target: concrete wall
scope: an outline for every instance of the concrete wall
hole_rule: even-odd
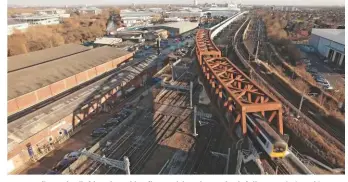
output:
[[[67,78],[59,81],[52,84],[31,92],[10,100],[7,103],[8,108],[7,112],[8,116],[17,112],[39,103],[45,100],[55,96],[61,93],[88,81],[92,79],[97,76],[101,75],[112,70],[116,68],[121,64],[133,56],[133,52],[126,55],[97,66],[90,69]]]

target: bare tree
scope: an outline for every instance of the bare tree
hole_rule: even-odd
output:
[[[75,15],[70,18],[64,19],[62,24],[57,25],[45,26],[39,26],[31,27],[24,33],[16,32],[12,35],[8,36],[8,56],[11,56],[44,49],[70,43],[81,43],[85,41],[91,41],[95,40],[95,38],[103,36],[105,33],[108,16],[108,12],[101,14],[103,15],[91,16],[85,16],[87,15],[79,16]]]
[[[308,94],[310,90],[310,89],[309,85],[300,78],[298,78],[292,81],[293,86],[302,92],[305,92],[303,93]]]

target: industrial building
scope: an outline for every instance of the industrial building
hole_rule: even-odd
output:
[[[51,15],[58,14],[65,14],[66,12],[67,11],[63,9],[51,8],[50,9],[36,10],[36,13],[40,14],[44,13],[45,14]]]
[[[161,8],[149,8],[147,9],[151,12],[159,13],[163,12],[163,9]]]
[[[97,15],[102,13],[102,10],[98,8],[94,7],[84,7],[78,10],[78,12],[82,14],[86,14]]]
[[[226,6],[224,7],[218,7],[214,4],[212,4],[212,6],[208,8],[204,8],[203,10],[204,14],[211,13],[211,16],[225,16],[229,17],[239,12],[240,12],[240,8],[238,8],[238,6],[234,4],[226,4]]]
[[[26,30],[29,26],[29,24],[27,23],[20,22],[13,19],[7,19],[7,29],[8,27],[7,33],[8,35],[12,35],[16,29],[17,30],[22,32],[26,31]]]
[[[184,33],[192,30],[198,27],[198,23],[196,22],[190,22],[185,21],[181,22],[178,22],[170,23],[155,25],[151,27],[148,28],[151,29],[164,29],[168,31],[169,33],[169,37],[174,37]]]
[[[38,15],[35,15],[31,16],[19,16],[12,18],[18,22],[27,23],[31,25],[55,25],[60,23],[60,17],[55,15],[48,15],[44,16]]]
[[[175,17],[184,18],[196,17],[200,17],[203,16],[204,13],[200,11],[170,11],[172,12],[167,12],[166,15],[171,18]]]
[[[97,39],[93,42],[94,46],[94,47],[107,46],[105,45],[110,46],[116,46],[114,45],[118,44],[122,42],[122,40],[123,39],[119,38],[104,37],[100,38],[95,38]]]
[[[8,60],[9,64],[8,73],[8,113],[17,111],[56,96],[66,91],[77,88],[74,92],[25,114],[24,116],[8,121],[8,138],[7,142],[8,154],[8,159],[7,164],[8,172],[15,170],[24,164],[32,158],[34,153],[37,154],[38,148],[50,150],[55,146],[49,146],[57,142],[64,132],[74,131],[80,124],[88,120],[94,113],[98,112],[106,101],[115,96],[117,92],[129,82],[133,82],[129,75],[135,74],[129,69],[128,73],[124,72],[124,76],[117,78],[116,82],[106,77],[100,81],[87,83],[93,79],[110,72],[129,60],[133,55],[133,53],[106,46],[93,49],[89,49],[79,45],[70,44],[55,48],[29,53],[26,57],[22,55],[18,57],[15,56]],[[82,84],[84,89],[78,89]],[[101,93],[100,97],[96,96]]]
[[[313,28],[312,31],[309,41],[309,44],[315,48],[319,53],[321,55],[325,57],[328,61],[330,65],[344,69],[345,61],[345,30],[343,29],[317,29]]]
[[[118,38],[122,38],[123,41],[130,40],[130,41],[141,42],[143,41],[143,33],[145,32],[141,31],[115,31],[117,32],[112,32],[112,34],[111,35]]]
[[[160,15],[160,14],[154,12],[146,11],[135,11],[125,10],[121,10],[120,15],[122,19],[124,24],[128,27],[129,27],[137,25],[145,25],[149,24],[153,16]]]
[[[8,58],[8,84],[9,82],[7,93],[8,91],[8,115],[16,113],[57,95],[70,89],[71,88],[88,81],[96,76],[113,69],[126,60],[130,58],[134,54],[107,46],[94,49],[90,49],[81,45],[68,44],[57,47],[34,52],[22,55],[14,56]]]
[[[121,19],[122,18],[127,17],[134,17],[132,18],[136,17],[140,19],[145,20],[151,19],[151,17],[157,15],[161,15],[159,14],[154,12],[146,11],[130,11],[124,10],[120,12]]]

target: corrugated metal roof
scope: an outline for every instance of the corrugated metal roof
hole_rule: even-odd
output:
[[[75,44],[65,44],[67,45],[57,46],[59,47],[50,48],[43,50],[32,52],[15,56],[8,57],[8,72],[11,72],[20,69],[50,61],[52,61],[68,56],[78,53],[86,51],[90,49],[84,46]]]
[[[137,61],[134,65],[126,67],[110,76],[103,79],[96,86],[92,87],[87,87],[88,89],[80,92],[74,93],[60,100],[54,102],[12,122],[8,124],[8,142],[7,140],[8,148],[8,152],[12,150],[15,146],[24,141],[31,136],[39,132],[45,128],[52,126],[56,121],[65,117],[77,109],[82,107],[96,97],[104,94],[109,91],[104,89],[105,87],[114,88],[122,85],[135,78],[138,74],[156,63],[157,56],[153,56],[145,60],[141,60]],[[116,48],[112,48],[108,50],[113,50]],[[39,116],[38,113],[42,113]]]
[[[197,27],[198,26],[198,22],[193,22],[181,21],[183,22],[178,22],[168,23],[155,25],[154,27],[162,27],[162,26],[174,28],[178,28],[180,29],[184,27],[188,27],[192,28],[192,29]]]
[[[119,49],[107,46],[97,48],[77,54],[60,59],[24,69],[14,72],[8,73],[8,100],[15,98],[22,95],[33,91],[69,77],[109,61],[125,55],[129,54],[129,52]]]
[[[26,24],[21,22],[20,22],[11,18],[8,18],[7,20],[7,24],[9,25],[22,24]]]
[[[313,28],[311,33],[316,35],[332,41],[336,42],[340,44],[345,45],[345,29],[319,29]]]
[[[122,40],[121,38],[115,38],[103,37],[101,38],[97,38],[96,41],[93,42],[96,44],[101,44],[110,45],[114,45],[123,41]]]

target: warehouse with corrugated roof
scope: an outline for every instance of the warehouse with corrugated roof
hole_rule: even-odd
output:
[[[331,65],[344,69],[345,61],[345,29],[319,29],[313,28],[311,34],[309,41],[309,44],[315,48],[318,52],[328,60]]]
[[[169,33],[169,37],[174,37],[184,33],[192,30],[198,27],[198,22],[191,22],[183,21],[181,22],[177,22],[161,24],[152,26],[151,29],[164,29],[168,31]]]
[[[112,47],[103,47],[92,49],[79,45],[70,44],[57,47],[34,52],[27,54],[10,57],[8,59],[8,115],[10,115],[39,103],[57,95],[112,70],[128,60],[133,56],[133,53]]]

